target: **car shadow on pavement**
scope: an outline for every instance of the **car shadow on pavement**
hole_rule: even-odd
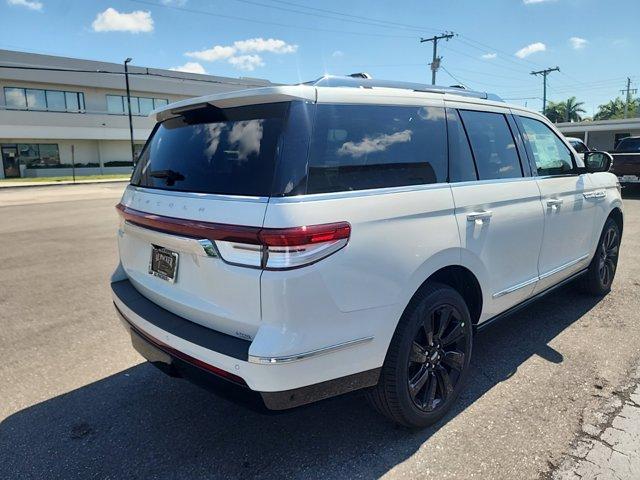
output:
[[[377,478],[412,455],[440,428],[471,405],[494,386],[513,375],[521,364],[535,354],[555,364],[563,361],[563,355],[549,346],[551,340],[591,309],[598,301],[577,293],[570,286],[477,334],[470,379],[454,410],[437,426],[420,431],[411,431],[396,426],[373,411],[360,395],[344,396],[278,415],[262,415],[230,403],[184,381],[168,378],[148,364],[142,364],[15,413],[0,424],[0,478],[138,478],[142,479],[161,478]]]

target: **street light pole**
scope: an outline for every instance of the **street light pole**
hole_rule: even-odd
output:
[[[132,162],[135,167],[135,157],[134,138],[133,131],[132,114],[131,107],[130,90],[128,72],[128,63],[132,61],[130,57],[124,60],[124,66],[126,89],[127,105],[130,136]]]

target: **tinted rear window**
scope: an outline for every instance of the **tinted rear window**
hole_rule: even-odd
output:
[[[318,105],[309,153],[307,194],[437,183],[447,181],[447,147],[446,124],[444,108],[437,107],[354,105]]]
[[[491,179],[516,178],[524,176],[513,136],[504,114],[486,112],[461,110],[460,113],[471,144],[480,180]]]
[[[619,152],[633,153],[634,152],[640,152],[640,138],[625,138],[618,143],[616,150]]]
[[[131,183],[138,186],[178,191],[251,196],[266,196],[270,194],[277,148],[289,103],[279,103],[224,109],[209,106],[188,112],[182,116],[164,121],[157,126],[143,151],[133,175]]]

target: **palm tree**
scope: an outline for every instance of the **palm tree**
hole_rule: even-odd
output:
[[[624,114],[624,103],[621,98],[617,98],[612,100],[605,104],[599,106],[597,112],[594,116],[594,120],[605,120],[618,118],[622,118]]]
[[[585,110],[581,107],[584,105],[584,102],[577,102],[576,97],[575,96],[568,98],[564,104],[564,121],[568,122],[581,121],[582,119],[580,114],[584,114]]]
[[[594,120],[602,120],[622,118],[624,117],[625,101],[619,97],[613,100],[612,100],[605,104],[599,106],[597,112],[594,116]],[[640,103],[639,99],[635,99],[630,102],[628,110],[627,117],[633,117],[640,109]]]

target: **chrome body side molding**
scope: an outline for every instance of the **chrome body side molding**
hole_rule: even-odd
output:
[[[249,355],[247,362],[259,364],[277,364],[288,363],[335,352],[335,351],[356,346],[371,341],[374,337],[370,336],[344,342],[297,354],[274,357],[265,357]]]
[[[507,294],[512,293],[520,289],[530,285],[538,281],[549,277],[556,274],[581,262],[589,258],[588,253],[582,256],[558,267],[553,269],[538,276],[525,281],[493,294],[492,298],[498,298]]]

